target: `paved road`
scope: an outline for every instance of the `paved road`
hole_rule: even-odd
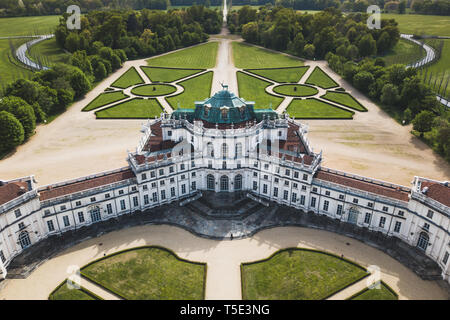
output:
[[[15,54],[17,59],[27,66],[35,70],[48,70],[49,68],[41,65],[28,58],[26,54],[27,50],[32,46],[40,42],[51,38],[55,36],[52,34],[48,34],[50,35],[46,35],[34,36],[37,38],[23,44],[16,50]]]

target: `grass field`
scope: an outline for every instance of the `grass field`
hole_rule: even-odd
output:
[[[444,45],[442,50],[440,59],[436,62],[427,67],[428,71],[428,77],[432,73],[430,84],[433,87],[435,91],[447,97],[450,97],[450,39],[444,40]],[[425,40],[426,43],[432,46],[436,46],[436,40]],[[447,87],[445,93],[444,91],[447,81],[449,81],[449,85]],[[443,80],[440,90],[439,89],[439,85],[442,78]],[[423,79],[423,73],[422,76]]]
[[[312,98],[310,99],[294,99],[288,107],[286,111],[291,117],[299,118],[316,119],[353,119],[353,112],[347,111],[333,106],[316,99]]]
[[[174,86],[166,84],[148,84],[140,86],[139,86],[132,89],[131,92],[132,93],[136,95],[151,97],[152,96],[158,96],[167,95],[175,92],[177,90]]]
[[[213,76],[213,72],[208,72],[201,75],[179,83],[179,84],[183,86],[185,90],[180,94],[166,99],[173,109],[177,109],[179,102],[180,108],[195,108],[195,101],[200,101],[210,97],[212,80]]]
[[[351,300],[398,300],[398,296],[397,296],[382,282],[381,281],[380,289],[375,289],[363,290],[351,298]]]
[[[328,91],[325,95],[321,96],[321,98],[334,102],[358,111],[367,111],[367,109],[358,102],[354,97],[347,93],[343,92],[336,92]]]
[[[109,108],[95,112],[97,119],[107,118],[111,118],[146,119],[155,118],[160,116],[162,109],[156,99],[146,99],[134,98]]]
[[[313,87],[300,84],[286,84],[274,87],[274,92],[284,95],[291,96],[301,97],[310,96],[314,95],[318,93],[317,89]]]
[[[323,70],[318,67],[315,67],[315,68],[308,78],[305,83],[318,86],[324,89],[327,89],[332,88],[338,86],[338,84],[326,74]]]
[[[279,97],[273,96],[265,92],[265,89],[270,83],[266,81],[258,79],[254,77],[248,75],[241,72],[237,72],[238,90],[239,88],[239,96],[249,101],[255,101],[255,109],[260,109],[269,108],[276,109],[283,99]]]
[[[54,37],[53,38],[40,42],[31,47],[27,54],[32,60],[39,62],[39,61],[46,66],[51,66],[57,63],[67,63],[70,57],[70,54],[66,53],[58,46]]]
[[[267,260],[250,264],[243,264],[241,270],[243,285],[243,299],[248,300],[320,300],[325,298],[367,275],[365,270],[355,265],[334,256],[312,251],[292,248],[294,249],[285,250],[278,252]]]
[[[208,42],[210,43],[203,44],[190,48],[185,49],[158,57],[146,60],[149,66],[164,67],[195,68],[198,69],[204,69],[213,68],[216,63],[218,44],[218,42]]]
[[[81,272],[89,278],[129,300],[161,300],[165,299],[170,300],[199,300],[204,298],[204,285],[206,269],[206,264],[197,264],[181,261],[175,257],[172,253],[162,249],[153,247],[141,248],[120,253],[95,262],[83,268]]]
[[[11,36],[24,36],[40,34],[49,34],[54,33],[54,30],[59,23],[60,15],[56,15],[52,16],[38,16],[22,17],[4,18],[0,18],[0,37]]]
[[[67,285],[67,282],[63,282],[65,283],[63,284],[58,288],[49,296],[49,300],[98,300],[91,295],[86,292],[84,288],[78,289],[69,289]]]
[[[146,67],[141,67],[141,68],[150,80],[152,82],[172,82],[200,72],[203,70],[201,69],[194,69],[196,70],[188,69],[170,69],[166,68]]]
[[[27,78],[33,75],[31,71],[20,66],[20,62],[11,63],[8,59],[8,54],[12,55],[11,54],[10,45],[10,40],[6,39],[0,41],[0,88],[5,85],[17,79],[22,78]],[[30,39],[11,39],[12,42],[16,48],[26,42]]]
[[[272,52],[259,47],[254,46],[239,42],[232,42],[233,56],[234,63],[237,68],[247,68],[256,69],[268,67],[274,68],[285,67],[303,66],[303,61],[284,55],[280,53]]]
[[[127,88],[130,86],[144,83],[144,81],[143,80],[134,67],[132,67],[129,69],[120,77],[113,83],[111,85],[112,87],[123,88],[121,89]]]
[[[400,39],[393,49],[388,53],[382,57],[385,61],[387,67],[394,64],[405,64],[405,65],[413,63],[421,59],[426,56],[426,50],[419,46],[415,44],[408,40]]]
[[[401,33],[423,35],[421,34],[429,35],[450,36],[450,16],[416,15],[418,14],[392,14],[382,13],[381,16],[382,19],[394,19],[398,22],[398,26]]]
[[[303,67],[286,68],[278,69],[248,69],[248,71],[254,74],[259,75],[266,78],[279,83],[297,83],[305,73],[308,70],[309,66],[305,66]]]
[[[107,92],[103,93],[98,96],[93,100],[85,107],[84,107],[82,111],[90,111],[106,105],[115,102],[119,101],[128,97],[127,95],[123,94],[123,92],[121,91],[117,91],[115,92]]]

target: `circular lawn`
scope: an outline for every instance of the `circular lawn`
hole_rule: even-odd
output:
[[[317,89],[311,86],[299,84],[283,84],[281,85],[275,86],[273,90],[277,93],[283,95],[288,96],[303,97],[310,96],[314,95],[318,93]]]
[[[145,85],[141,85],[136,87],[131,90],[131,94],[132,93],[136,95],[149,97],[162,96],[174,93],[177,90],[174,86],[166,84],[147,84]]]

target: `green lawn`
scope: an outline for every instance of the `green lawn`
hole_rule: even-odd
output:
[[[172,252],[155,247],[148,247],[127,251],[107,257],[82,268],[82,274],[123,297],[129,300],[197,300],[204,299],[204,287],[206,275],[206,264],[194,263],[178,260]]]
[[[140,84],[145,82],[143,80],[134,67],[132,67],[129,69],[120,77],[113,83],[110,86],[120,88],[124,89],[130,86]]]
[[[81,110],[84,111],[90,111],[106,105],[127,98],[128,96],[122,93],[124,92],[120,91],[117,91],[115,92],[107,92],[103,93],[98,96],[93,100],[85,107]]]
[[[168,68],[148,67],[141,67],[141,68],[150,80],[152,82],[172,82],[186,77],[200,72],[204,69],[172,69]]]
[[[164,84],[147,84],[145,85],[139,86],[132,89],[131,92],[132,93],[136,95],[152,97],[150,96],[158,96],[167,95],[175,92],[176,90],[175,86]]]
[[[318,67],[315,67],[315,68],[308,78],[305,83],[318,86],[324,89],[327,89],[332,88],[338,86],[338,84],[326,74],[323,70]]]
[[[353,300],[398,300],[398,296],[391,291],[383,282],[381,282],[380,289],[365,289],[358,293],[350,299]]]
[[[208,72],[201,75],[179,83],[180,85],[184,87],[184,91],[180,94],[166,99],[173,109],[178,109],[178,102],[180,107],[181,108],[195,108],[195,101],[201,101],[211,96],[211,87],[213,75],[213,72]]]
[[[305,73],[308,70],[309,66],[305,66],[303,67],[286,68],[276,69],[249,69],[245,70],[254,74],[259,75],[266,78],[279,83],[297,83]]]
[[[98,300],[97,298],[90,294],[85,289],[81,287],[81,289],[69,289],[67,285],[67,282],[63,282],[65,283],[58,287],[55,291],[50,294],[49,299],[50,300]]]
[[[318,90],[315,88],[310,86],[299,84],[283,84],[285,85],[281,85],[274,87],[274,92],[284,95],[291,96],[301,97],[310,96],[314,95],[318,93]]]
[[[203,69],[213,68],[216,64],[217,51],[218,47],[218,42],[208,42],[208,43],[199,45],[194,47],[185,49],[158,57],[146,60],[149,66],[164,67],[171,67]]]
[[[340,104],[359,111],[367,111],[367,109],[357,101],[354,97],[347,93],[343,92],[339,92],[327,91],[326,95],[321,96],[321,98]]]
[[[347,286],[367,275],[367,272],[362,268],[331,255],[313,251],[292,248],[287,250],[281,250],[267,260],[249,264],[242,264],[241,273],[243,283],[242,286],[242,297],[246,300],[319,300],[324,299]]]
[[[162,111],[160,104],[158,103],[156,99],[145,99],[135,98],[106,109],[95,112],[97,119],[108,118],[125,118],[136,119],[145,118],[143,119],[159,117]]]
[[[265,92],[265,89],[270,83],[266,81],[258,79],[249,75],[245,74],[241,72],[237,72],[237,77],[239,93],[239,96],[249,101],[255,101],[255,109],[260,109],[269,108],[276,109],[283,100],[283,98],[273,96]]]
[[[285,67],[294,67],[303,65],[303,61],[298,59],[293,58],[279,53],[269,51],[260,47],[253,46],[245,43],[237,42],[232,42],[233,55],[234,65],[238,68],[247,68],[256,69],[268,67],[274,68]]]
[[[31,47],[31,48],[27,54],[32,60],[39,62],[39,61],[46,66],[51,66],[57,63],[67,63],[71,54],[66,53],[57,45],[55,37],[53,38],[40,42]]]
[[[412,34],[418,34],[446,36],[450,36],[450,16],[437,16],[429,15],[407,14],[390,14],[382,13],[381,16],[382,19],[394,19],[398,22],[398,26],[401,33]]]
[[[26,78],[31,77],[32,73],[31,71],[20,66],[20,63],[16,60],[15,63],[11,63],[8,59],[8,54],[11,55],[10,44],[9,40],[0,40],[0,88],[5,85],[15,80],[22,78]],[[13,39],[12,42],[16,49],[22,44],[30,40],[28,39]]]
[[[404,39],[400,39],[393,49],[387,54],[382,57],[385,61],[387,67],[394,64],[405,64],[405,65],[413,63],[421,59],[426,56],[426,51],[420,46],[415,44],[410,41]]]
[[[431,73],[432,73],[431,81],[429,82],[436,92],[439,92],[440,94],[450,98],[450,39],[445,39],[447,40],[443,40],[444,44],[441,54],[440,59],[436,62],[427,67],[428,71],[427,78],[429,78]],[[426,43],[432,46],[436,46],[438,41],[442,40],[431,40],[426,40]],[[447,86],[446,91],[444,91],[447,81],[449,81],[449,85]],[[425,70],[422,70],[422,78],[423,78]],[[441,80],[443,80],[441,85],[440,86]]]
[[[38,16],[22,17],[4,18],[0,18],[0,37],[11,36],[25,36],[39,34],[49,34],[54,33],[54,31],[59,22],[61,15],[54,15],[50,16]]]
[[[335,118],[340,119],[353,119],[353,114],[355,113],[338,108],[314,98],[309,99],[294,99],[288,107],[286,111],[291,117],[299,118],[316,119],[331,119]]]

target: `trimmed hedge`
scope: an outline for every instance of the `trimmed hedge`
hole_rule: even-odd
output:
[[[80,289],[75,289],[73,290],[78,290],[89,296],[95,300],[104,300],[104,299],[98,296],[89,290],[83,287],[80,287]],[[49,300],[57,300],[52,297],[58,290],[62,288],[62,286],[67,284],[67,279],[66,279],[63,281],[49,294],[48,299]]]

